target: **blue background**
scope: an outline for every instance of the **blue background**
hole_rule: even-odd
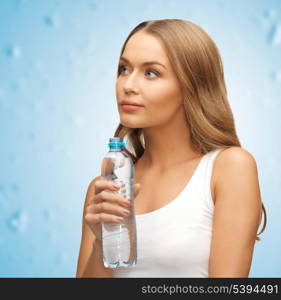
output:
[[[123,42],[133,27],[145,20],[169,18],[178,18],[192,21],[205,29],[218,46],[222,57],[230,103],[234,114],[238,133],[243,147],[253,154],[258,164],[261,192],[268,214],[268,225],[261,242],[256,243],[250,277],[281,277],[281,223],[280,218],[281,208],[280,193],[281,177],[280,140],[281,109],[281,1],[239,0],[209,1],[144,0],[136,1],[44,0],[1,0],[0,5],[0,211],[0,277],[75,277],[80,244],[83,203],[89,182],[100,173],[100,161],[108,150],[107,145],[108,139],[113,135],[119,120],[114,88],[118,58]]]

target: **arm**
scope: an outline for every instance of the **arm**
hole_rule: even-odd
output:
[[[91,195],[95,194],[94,183],[100,177],[96,177],[90,184],[87,191],[86,198],[84,204],[83,216],[82,225],[82,235],[78,260],[77,267],[76,277],[112,277],[112,270],[104,267],[102,257],[102,253],[101,242],[95,238],[93,233],[85,221],[85,210],[88,204],[89,199]]]
[[[259,187],[257,167],[254,159],[250,153],[238,147],[231,147],[221,152],[218,156],[215,163],[216,164],[217,174],[214,180],[215,184],[215,206],[209,266],[209,277],[248,277],[250,269],[257,231],[261,218],[262,206]]]

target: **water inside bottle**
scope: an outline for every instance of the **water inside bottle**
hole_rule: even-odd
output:
[[[103,247],[104,249],[103,254],[103,258],[105,266],[111,268],[132,266],[136,264],[136,245],[135,241],[136,237],[135,232],[133,229],[135,220],[133,216],[124,217],[124,224],[108,223],[103,223]],[[118,251],[115,250],[118,249]]]
[[[131,210],[132,214],[128,216],[124,217],[124,221],[122,224],[114,223],[102,223],[102,236],[103,258],[104,266],[111,268],[135,266],[137,259],[137,250],[136,223],[134,213],[133,191],[134,175],[134,170],[132,161],[125,153],[117,152],[109,152],[102,162],[101,174],[106,180],[113,181],[119,184],[120,188],[117,192],[127,199],[132,201]]]

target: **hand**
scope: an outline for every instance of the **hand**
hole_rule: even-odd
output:
[[[123,223],[123,217],[131,214],[131,205],[130,200],[128,200],[123,197],[117,192],[121,187],[114,187],[115,182],[102,179],[95,181],[94,188],[95,194],[90,197],[88,206],[86,208],[85,221],[92,231],[97,239],[101,240],[101,222],[106,222]],[[133,188],[134,198],[136,197],[139,192],[140,188],[140,184],[134,184]]]

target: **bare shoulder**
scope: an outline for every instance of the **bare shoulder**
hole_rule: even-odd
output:
[[[244,149],[240,147],[230,147],[226,149],[221,151],[218,155],[216,162],[217,165],[227,165],[238,164],[241,166],[245,165],[247,166],[254,165],[256,164],[255,159],[251,153]]]
[[[257,166],[256,161],[254,157],[251,153],[244,149],[240,147],[229,147],[218,154],[214,162],[213,171],[213,179],[215,194],[219,186],[228,184],[233,186],[239,181],[242,183],[245,179],[245,183],[250,180],[255,180],[257,177]]]
[[[228,172],[230,168],[234,171],[233,172],[237,171],[241,171],[242,169],[255,170],[256,168],[256,161],[254,157],[251,153],[244,149],[240,147],[231,147],[221,151],[217,156],[214,163],[214,168],[217,174],[218,173],[223,173]]]

